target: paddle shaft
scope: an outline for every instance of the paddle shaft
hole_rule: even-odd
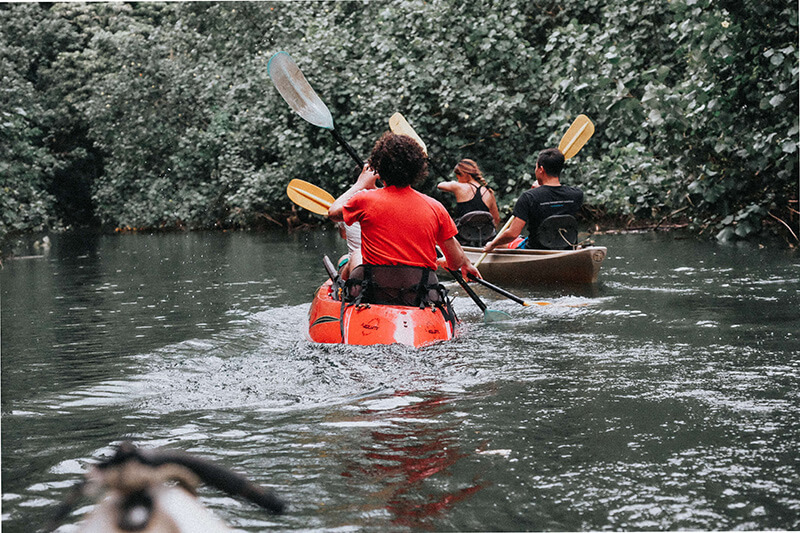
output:
[[[358,155],[355,151],[347,142],[335,128],[330,130],[330,131],[333,136],[345,149],[350,156],[359,166],[359,168],[363,168],[364,162]]]
[[[512,215],[502,228],[500,230],[497,234],[498,235],[502,234],[511,224],[513,221],[515,217]],[[473,265],[477,268],[486,257],[488,253],[489,252],[484,252],[479,258],[475,264]]]
[[[470,279],[520,304],[524,306],[530,306],[530,304],[526,302],[521,298],[491,283],[480,278],[477,278],[473,276],[470,276]]]
[[[469,296],[484,313],[485,314],[487,310],[487,306],[469,286],[458,271],[447,269],[453,277],[466,292]]]

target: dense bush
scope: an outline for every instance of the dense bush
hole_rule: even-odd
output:
[[[9,4],[0,6],[0,62],[4,98],[0,126],[2,185],[0,234],[74,224],[156,228],[251,227],[269,220],[282,221],[292,209],[284,190],[291,178],[304,178],[336,194],[350,181],[353,164],[328,133],[296,117],[271,84],[265,65],[275,51],[288,50],[334,115],[336,127],[364,158],[396,110],[402,112],[428,144],[434,173],[422,189],[435,194],[435,185],[464,156],[478,160],[507,209],[530,182],[537,150],[556,144],[575,116],[583,112],[595,121],[596,134],[567,168],[564,180],[583,186],[593,216],[625,222],[686,220],[698,231],[724,238],[779,232],[792,241],[797,230],[798,118],[797,6],[786,2],[685,0],[655,3],[644,0],[477,0],[473,2],[402,0],[390,2],[328,2]]]

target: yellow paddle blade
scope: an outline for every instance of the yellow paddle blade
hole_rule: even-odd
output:
[[[389,120],[389,125],[392,132],[399,135],[407,135],[416,141],[420,146],[425,154],[428,154],[427,149],[425,144],[406,120],[399,112],[391,116]]]
[[[583,146],[593,134],[595,130],[594,126],[590,119],[585,115],[581,114],[575,119],[570,127],[561,140],[558,147],[566,159],[573,157]]]
[[[310,183],[297,179],[293,179],[287,187],[287,193],[291,201],[300,206],[314,213],[326,216],[328,215],[328,210],[334,201],[334,197],[324,190]]]

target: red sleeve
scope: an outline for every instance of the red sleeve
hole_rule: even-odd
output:
[[[437,236],[437,243],[441,243],[457,235],[458,231],[452,218],[442,204],[436,201],[437,207],[436,205],[437,216],[439,219],[439,233]]]
[[[345,224],[350,225],[356,222],[360,222],[363,214],[363,202],[360,200],[363,199],[363,195],[359,194],[363,191],[360,191],[355,194],[347,201],[343,207],[343,215]]]

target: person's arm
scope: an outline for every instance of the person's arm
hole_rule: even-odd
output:
[[[343,207],[354,194],[362,190],[377,188],[375,184],[379,176],[370,166],[366,163],[355,184],[339,197],[335,200],[329,209],[328,214],[329,218],[336,222],[344,221]]]
[[[455,194],[458,188],[459,182],[453,181],[448,181],[437,184],[437,189],[448,192]]]
[[[483,247],[483,252],[489,252],[498,247],[511,242],[519,236],[526,225],[525,221],[517,217],[515,217],[509,226],[492,240]]]
[[[489,193],[489,202],[487,203],[490,212],[493,218],[495,227],[497,227],[500,223],[500,216],[496,201],[496,198],[493,191],[490,189],[488,189]]]
[[[475,268],[466,256],[460,244],[455,237],[452,237],[439,244],[447,262],[447,268],[454,271],[459,270],[465,279],[469,279],[471,277],[482,278],[479,271]]]

